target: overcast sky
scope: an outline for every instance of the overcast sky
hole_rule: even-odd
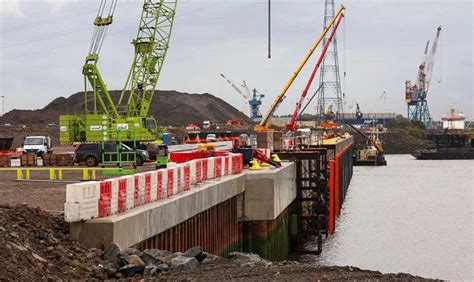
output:
[[[346,1],[346,18],[338,33],[341,74],[345,70],[348,76],[342,81],[348,104],[358,102],[364,112],[394,112],[406,115],[406,106],[404,102],[405,80],[415,80],[427,39],[433,41],[437,26],[442,25],[440,45],[429,95],[429,107],[434,118],[439,119],[453,102],[469,119],[473,119],[473,1],[370,1]],[[210,93],[223,99],[242,111],[243,99],[219,77],[220,72],[237,81],[246,80],[249,85],[266,94],[262,111],[266,112],[269,106],[296,68],[323,28],[324,0],[273,0],[273,59],[267,59],[266,32],[266,0],[217,0],[213,1],[179,0],[170,49],[158,85],[159,90],[174,90],[191,93]],[[5,97],[6,111],[16,108],[34,109],[43,107],[56,97],[70,95],[84,89],[81,70],[93,30],[92,21],[98,9],[99,1],[15,0],[0,0],[0,91]],[[133,52],[130,42],[136,34],[142,0],[131,1],[119,0],[113,24],[110,29],[102,50],[99,68],[110,90],[122,88],[131,63]],[[320,52],[320,47],[289,91],[277,114],[286,114],[292,111]],[[380,98],[386,90],[386,99]],[[314,113],[313,107],[306,112]],[[317,89],[315,82],[311,91]],[[337,6],[343,2],[336,1]]]

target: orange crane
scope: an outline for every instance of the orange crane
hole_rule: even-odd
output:
[[[291,86],[296,78],[321,42],[326,34],[333,25],[337,18],[342,14],[345,8],[342,4],[333,18],[329,23],[323,30],[322,34],[319,36],[314,44],[290,78],[276,98],[269,110],[258,125],[255,126],[254,130],[257,132],[272,131],[270,127],[271,125],[271,120],[273,115],[276,111],[283,100],[288,90]]]
[[[315,67],[312,72],[308,81],[296,106],[292,116],[290,120],[286,125],[287,130],[295,131],[298,129],[296,122],[303,102],[307,94],[322,61],[335,34],[340,23],[344,16],[344,14],[341,14],[331,32],[330,36],[326,42],[324,47]]]

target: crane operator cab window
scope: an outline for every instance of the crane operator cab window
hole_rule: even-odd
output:
[[[151,118],[145,118],[147,119],[143,119],[144,126],[148,131],[152,132],[156,132],[156,129],[157,127],[155,119]]]

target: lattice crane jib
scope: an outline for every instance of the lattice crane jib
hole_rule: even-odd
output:
[[[132,117],[147,116],[168,49],[176,10],[177,0],[145,0],[144,3],[137,36],[132,42],[135,49],[135,54],[129,74],[119,100],[119,105],[122,105],[127,94],[127,90],[129,91],[127,103],[127,116]]]

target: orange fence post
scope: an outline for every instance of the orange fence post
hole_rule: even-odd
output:
[[[329,233],[332,234],[334,233],[335,225],[335,210],[334,206],[335,200],[334,194],[335,174],[335,161],[330,159],[329,185],[329,221],[328,225]]]
[[[335,212],[338,217],[340,214],[340,156],[337,156],[335,162]]]

